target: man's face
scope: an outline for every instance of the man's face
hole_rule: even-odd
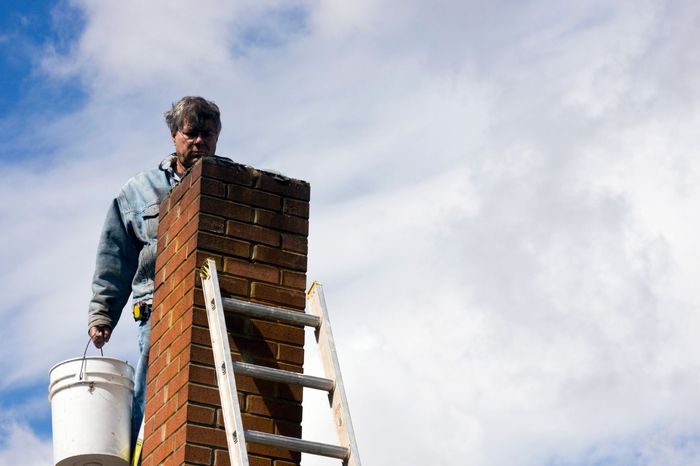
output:
[[[187,120],[182,126],[172,137],[175,145],[175,151],[177,159],[176,166],[177,173],[182,174],[198,160],[203,157],[215,154],[218,137],[218,132],[214,120],[203,120],[199,126],[193,127]]]

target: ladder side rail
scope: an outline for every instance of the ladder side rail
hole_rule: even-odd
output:
[[[320,318],[321,324],[316,330],[316,337],[326,377],[335,382],[335,389],[329,393],[329,399],[335,422],[340,445],[348,447],[350,454],[343,464],[347,466],[362,466],[356,442],[347,399],[342,378],[334,340],[332,333],[324,296],[322,286],[319,282],[315,281],[312,285],[307,294],[310,312]]]
[[[231,466],[249,466],[247,451],[234,374],[233,366],[223,310],[215,262],[211,259],[207,259],[200,271],[214,357],[218,385],[221,399],[224,422]]]
[[[309,326],[317,328],[321,323],[318,317],[304,312],[294,311],[262,304],[244,301],[234,298],[224,298],[222,299],[225,310],[232,311],[250,317],[279,322],[292,325],[301,326]]]

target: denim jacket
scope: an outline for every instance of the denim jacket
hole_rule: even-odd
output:
[[[114,328],[128,299],[129,295],[133,293],[133,302],[145,301],[150,303],[153,295],[159,214],[159,206],[161,201],[180,180],[174,169],[175,156],[171,155],[160,163],[158,168],[140,173],[128,180],[112,203],[107,214],[98,246],[95,270],[92,285],[93,294],[89,307],[88,328],[97,325],[108,325]]]

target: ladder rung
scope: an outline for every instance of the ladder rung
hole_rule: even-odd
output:
[[[289,371],[251,364],[233,361],[234,373],[256,377],[266,380],[276,382],[297,384],[306,387],[331,392],[334,388],[334,382],[329,379],[301,374]]]
[[[255,303],[240,300],[233,298],[223,298],[222,302],[225,310],[234,311],[246,316],[284,323],[294,325],[302,325],[317,328],[320,326],[320,320],[317,316],[303,312],[286,310],[281,308]]]
[[[347,459],[350,453],[348,448],[333,445],[310,441],[284,436],[249,430],[245,430],[245,441],[283,448],[290,450],[317,455],[341,459]]]

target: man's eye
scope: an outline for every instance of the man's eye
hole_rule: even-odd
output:
[[[210,131],[200,131],[196,132],[182,132],[182,133],[186,138],[191,139],[195,139],[199,136],[200,136],[205,139],[210,138],[214,133]]]

